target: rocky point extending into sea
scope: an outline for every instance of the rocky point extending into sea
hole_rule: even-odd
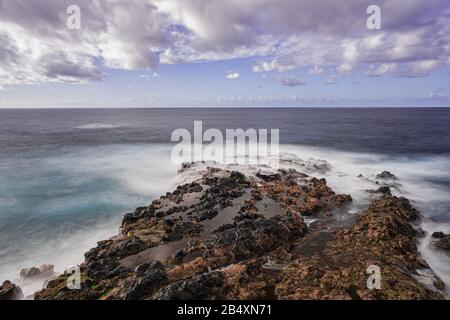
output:
[[[372,200],[369,206],[343,223],[341,218],[353,200],[350,195],[336,193],[327,185],[327,181],[309,175],[307,168],[311,165],[326,171],[327,163],[311,164],[305,163],[305,170],[281,169],[274,171],[258,170],[254,175],[204,164],[198,177],[189,183],[183,184],[150,204],[124,216],[119,235],[101,242],[85,254],[85,260],[81,265],[81,290],[69,290],[66,285],[68,275],[62,274],[48,281],[45,288],[35,294],[34,299],[442,299],[443,282],[432,272],[427,263],[419,254],[416,243],[422,234],[419,224],[421,215],[406,198],[391,195],[390,182],[394,188],[398,178],[387,171],[379,175],[371,193]],[[380,267],[381,289],[372,289],[367,286],[368,266]],[[0,287],[2,298],[21,298],[20,288],[9,282]],[[435,233],[436,246],[448,252],[449,235]],[[431,276],[429,285],[419,282],[419,275],[425,272]],[[195,164],[184,164],[180,172],[190,171]]]

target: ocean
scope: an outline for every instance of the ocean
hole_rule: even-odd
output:
[[[333,169],[324,176],[335,191],[350,194],[355,198],[354,212],[364,209],[368,202],[367,184],[357,176],[373,177],[385,169],[399,177],[401,186],[395,193],[407,197],[421,210],[426,237],[418,243],[421,253],[436,273],[450,286],[450,258],[432,249],[429,244],[429,236],[434,231],[450,232],[450,108],[194,108],[155,109],[0,109],[0,281],[17,279],[21,268],[53,263],[59,272],[82,261],[84,253],[96,243],[117,233],[123,214],[145,205],[174,188],[180,182],[177,173],[178,167],[171,163],[171,132],[178,128],[192,129],[195,120],[202,120],[204,129],[215,128],[222,130],[229,128],[280,129],[281,157],[317,158],[328,161]]]

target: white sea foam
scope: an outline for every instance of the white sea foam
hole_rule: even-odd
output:
[[[332,189],[339,193],[351,194],[354,202],[349,210],[349,214],[358,214],[367,207],[374,196],[366,190],[375,190],[380,186],[376,184],[376,175],[385,170],[392,172],[399,178],[397,187],[391,190],[394,195],[407,197],[423,214],[422,226],[427,235],[419,243],[419,250],[435,273],[443,280],[446,285],[445,295],[450,298],[450,261],[449,257],[430,247],[430,234],[435,231],[450,233],[450,190],[434,181],[450,181],[450,158],[442,156],[414,157],[395,157],[375,154],[348,152],[315,147],[296,145],[281,145],[280,150],[280,167],[296,169],[319,178],[325,178]],[[199,177],[210,163],[205,163],[183,173],[179,177],[183,183]],[[267,166],[237,165],[218,165],[224,169],[237,170],[253,175],[260,169],[268,170]],[[328,162],[330,169],[326,170]],[[439,222],[434,220],[439,218]]]
[[[339,151],[328,149],[294,145],[281,145],[280,149],[281,155],[280,167],[292,167],[314,176],[326,178],[328,183],[336,192],[349,194],[355,199],[350,213],[361,212],[368,204],[371,196],[366,190],[376,188],[375,175],[386,169],[399,177],[400,188],[393,190],[394,194],[405,196],[413,201],[424,215],[424,228],[428,235],[434,231],[450,232],[449,213],[450,203],[449,191],[432,181],[437,179],[450,180],[450,159],[446,157],[422,157],[408,158]],[[156,145],[112,146],[81,148],[59,156],[45,159],[44,165],[61,171],[75,181],[71,195],[62,201],[51,200],[47,205],[51,208],[69,206],[76,208],[79,202],[88,202],[100,196],[104,203],[124,204],[130,211],[136,206],[147,205],[155,198],[172,190],[176,185],[198,178],[202,170],[212,163],[206,163],[201,167],[177,175],[178,168],[170,162],[171,145]],[[126,212],[115,212],[106,218],[101,213],[97,221],[88,227],[79,228],[75,225],[65,233],[53,236],[50,230],[46,239],[35,239],[43,244],[32,252],[24,250],[6,265],[0,265],[0,280],[16,278],[21,268],[35,266],[46,263],[55,264],[57,271],[61,272],[69,266],[82,262],[84,253],[98,241],[116,235],[122,215]],[[450,260],[429,247],[429,241],[425,239],[420,242],[419,249],[432,268],[450,288]],[[92,178],[101,178],[113,180],[111,190],[81,198],[77,197],[77,187],[90,186],[93,182]],[[227,165],[228,169],[243,171],[248,174],[253,174],[262,168],[257,166]],[[36,288],[26,288],[28,295]],[[440,217],[439,222],[433,221],[433,217]],[[327,170],[326,162],[331,166]],[[263,169],[271,169],[268,165]],[[365,177],[358,177],[359,173]],[[92,212],[94,216],[98,213]]]
[[[435,231],[442,231],[450,234],[450,190],[433,181],[450,181],[450,158],[441,156],[417,157],[410,158],[404,157],[389,157],[380,155],[346,152],[327,149],[291,145],[285,146],[280,150],[288,150],[301,158],[314,157],[312,158],[326,159],[333,168],[325,174],[318,173],[317,176],[326,178],[330,186],[337,192],[350,194],[354,198],[357,207],[363,208],[368,202],[370,195],[364,190],[377,188],[373,183],[377,174],[387,169],[399,178],[400,187],[391,189],[395,195],[404,196],[412,201],[415,206],[420,210],[423,215],[422,227],[426,232],[426,237],[419,241],[419,250],[434,271],[446,284],[445,294],[450,298],[450,260],[448,256],[435,250],[430,247],[430,234]],[[365,178],[357,177],[361,173]]]
[[[74,127],[77,129],[108,129],[122,127],[119,125],[108,124],[100,123],[93,123],[89,124],[86,124]]]
[[[18,241],[9,243],[7,250],[0,251],[0,281],[17,279],[21,269],[44,264],[54,264],[56,271],[60,273],[70,266],[83,262],[85,252],[94,247],[97,241],[106,239],[117,234],[123,214],[139,206],[147,205],[155,198],[174,188],[178,168],[170,163],[170,145],[138,145],[134,146],[112,145],[114,146],[93,147],[74,149],[66,153],[41,160],[30,169],[34,172],[51,170],[58,173],[58,177],[64,177],[64,184],[55,188],[61,194],[53,194],[54,190],[46,191],[41,179],[48,179],[46,174],[38,175],[26,184],[36,184],[37,189],[31,188],[35,192],[45,196],[31,209],[33,214],[46,216],[47,212],[52,212],[52,217],[43,217],[42,223],[39,219],[34,227],[24,220],[26,231],[21,235],[14,235],[15,239],[27,239],[28,243]],[[24,284],[23,290],[25,295],[29,295],[42,286],[42,280]],[[82,218],[75,218],[73,212],[85,211],[92,205],[92,211],[83,212]],[[112,212],[106,212],[110,206],[128,208]],[[111,186],[99,188],[95,185],[104,180]],[[46,223],[55,219],[61,222],[46,226]],[[79,223],[86,218],[93,223]],[[87,194],[83,189],[93,190]]]

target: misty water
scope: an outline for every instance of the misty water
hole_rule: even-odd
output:
[[[252,128],[279,129],[282,157],[314,158],[327,160],[333,168],[323,175],[335,191],[351,194],[355,200],[355,213],[367,206],[369,183],[357,177],[360,173],[369,178],[384,170],[389,170],[400,179],[401,187],[394,193],[410,198],[423,214],[423,227],[427,235],[419,244],[420,250],[433,269],[446,283],[450,285],[450,264],[448,258],[430,248],[428,238],[433,231],[450,232],[450,113],[450,109],[428,108],[373,108],[228,109],[78,109],[56,110],[46,109],[0,110],[0,281],[18,278],[21,268],[53,263],[59,272],[83,260],[83,254],[97,242],[116,234],[123,214],[139,206],[148,205],[152,200],[169,191],[179,182],[178,167],[172,164],[170,156],[172,145],[169,138],[175,128],[193,129],[193,120],[203,120],[203,128]]]

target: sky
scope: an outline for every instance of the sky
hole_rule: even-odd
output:
[[[248,106],[450,106],[450,1],[444,0],[195,0],[0,0],[0,107],[119,107]],[[380,8],[380,29],[367,28],[368,6],[374,4]],[[79,20],[73,11],[66,10],[75,4],[80,10]],[[68,28],[68,22],[78,21],[80,28]]]

